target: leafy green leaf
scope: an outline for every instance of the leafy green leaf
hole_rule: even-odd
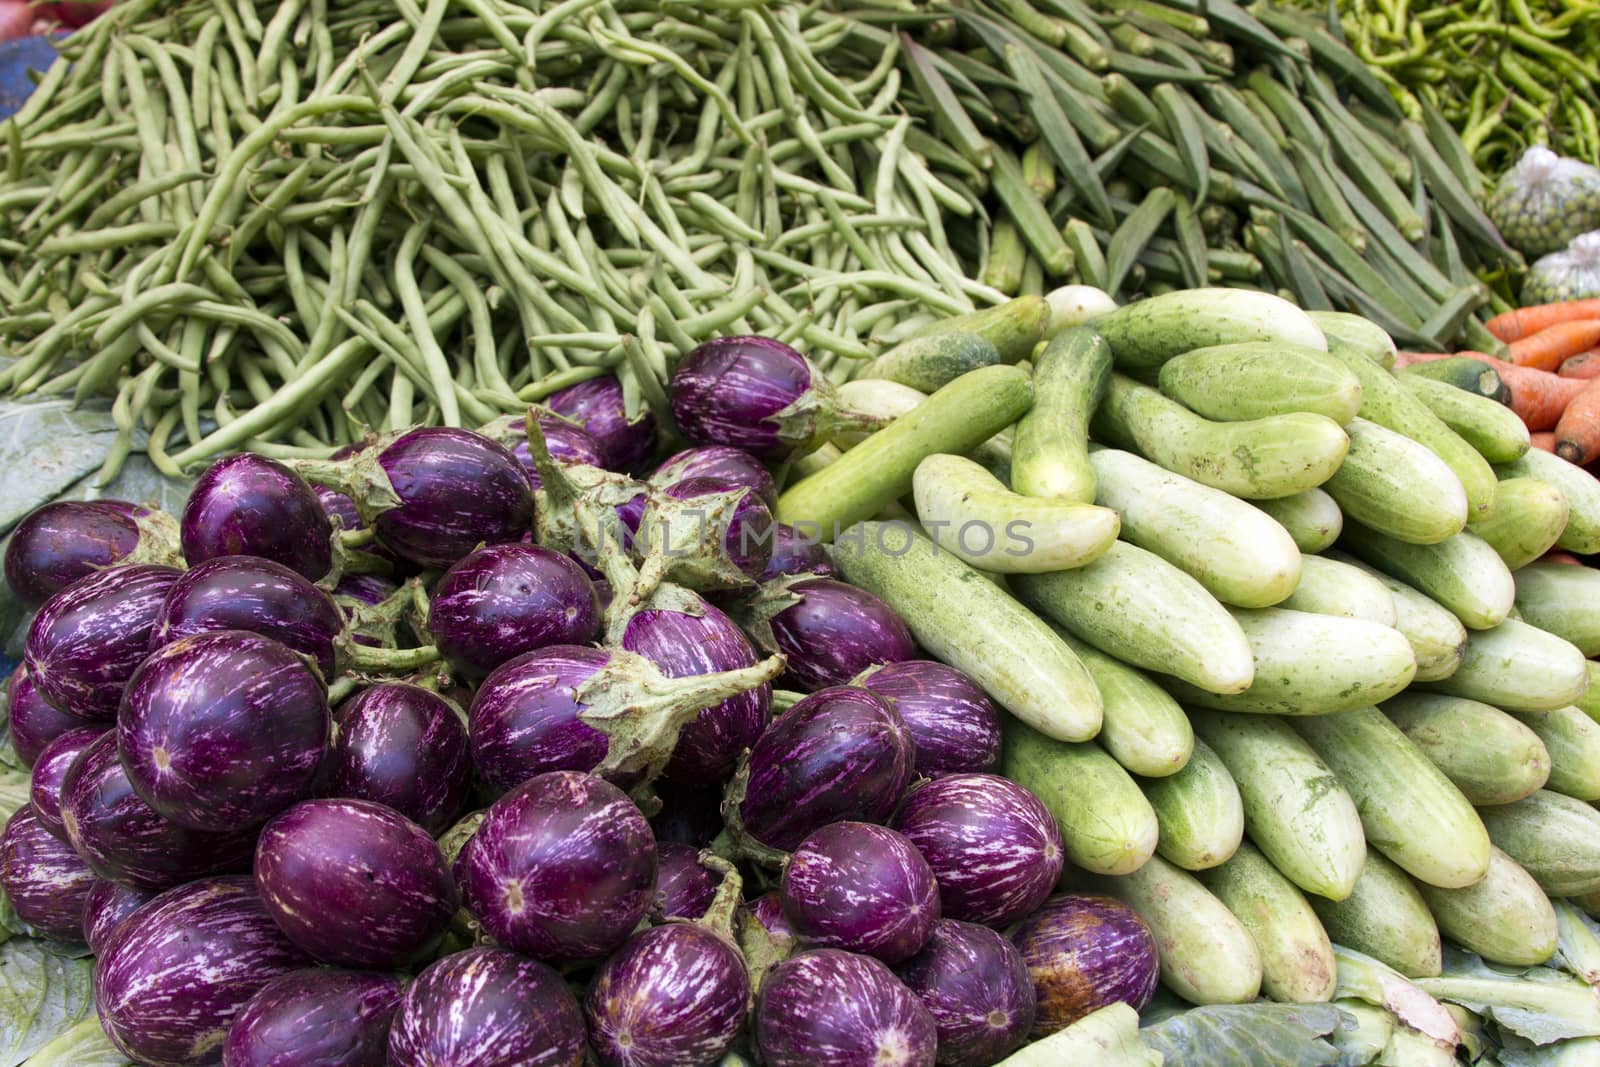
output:
[[[111,1042],[105,1034],[97,1015],[90,1015],[51,1042],[29,1059],[27,1067],[132,1067],[131,1063]]]
[[[1251,1004],[1206,1006],[1171,1015],[1141,1030],[1143,1042],[1165,1055],[1167,1063],[1189,1067],[1326,1067],[1339,1061],[1339,1053],[1325,1038],[1344,1022],[1343,1012],[1330,1005],[1290,1005],[1259,1002]]]
[[[6,492],[0,499],[0,532],[7,531],[32,509],[55,498],[100,468],[117,432],[107,407],[73,409],[70,400],[57,399],[34,402],[0,401],[0,469],[6,470]]]
[[[1500,1067],[1591,1067],[1600,1062],[1600,1038],[1591,1037],[1568,1040],[1540,1046],[1517,1038],[1508,1036],[1499,1054]]]
[[[30,775],[26,770],[5,768],[0,770],[0,823],[4,822],[18,809],[29,802],[30,784]]]
[[[1443,972],[1440,977],[1419,979],[1415,983],[1437,998],[1457,1003],[1496,1022],[1500,1027],[1538,1045],[1580,1037],[1600,1036],[1600,992],[1583,982],[1551,967],[1503,968],[1490,965],[1474,954],[1446,945]]]
[[[93,1016],[92,960],[65,956],[48,943],[15,938],[0,947],[0,1067],[19,1067],[38,1051],[82,1021]]]

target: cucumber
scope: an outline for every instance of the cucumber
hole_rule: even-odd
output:
[[[1202,870],[1226,861],[1238,848],[1244,832],[1244,813],[1238,787],[1214,750],[1196,737],[1189,761],[1179,772],[1168,777],[1147,779],[1139,783],[1156,814],[1159,828],[1157,852],[1169,862],[1188,870]]]
[[[1242,421],[1295,412],[1319,413],[1343,425],[1356,415],[1361,403],[1360,379],[1324,351],[1295,345],[1255,342],[1195,349],[1170,359],[1159,369],[1159,390],[1201,416],[1216,421]]]
[[[1349,448],[1349,439],[1337,423],[1321,415],[1297,413],[1243,422],[1219,423],[1204,419],[1153,389],[1114,373],[1105,399],[1092,421],[1097,438],[1121,447],[1132,448],[1166,469],[1245,499],[1270,499],[1292,495],[1321,485],[1335,473]]]
[[[1358,567],[1378,580],[1390,594],[1395,610],[1395,626],[1410,644],[1418,666],[1414,681],[1431,681],[1448,677],[1458,669],[1465,648],[1467,630],[1456,616],[1441,605],[1404,583],[1345,553],[1333,551],[1326,557]]]
[[[1271,294],[1234,289],[1200,288],[1174,291],[1135,302],[1090,320],[1092,326],[1108,340],[1118,365],[1137,371],[1156,369],[1173,357],[1200,347],[1246,342],[1288,343],[1325,351],[1327,345],[1321,331],[1306,313],[1288,301]]]
[[[1554,486],[1532,478],[1518,477],[1502,480],[1497,491],[1495,511],[1486,519],[1469,524],[1469,530],[1490,544],[1510,569],[1516,570],[1540,558],[1556,544],[1568,524],[1569,504],[1564,492]]]
[[[1126,874],[1141,867],[1154,853],[1159,831],[1154,810],[1126,771],[1094,742],[1070,743],[1052,739],[1018,721],[1007,721],[1004,728],[1000,773],[1032,791],[1054,816],[1061,830],[1067,857],[1075,865],[1099,874]]]
[[[1411,393],[1419,399],[1442,421],[1491,463],[1511,462],[1528,451],[1531,439],[1527,427],[1517,415],[1506,406],[1486,397],[1460,389],[1448,383],[1421,376],[1400,375],[1397,380]]]
[[[1005,362],[998,348],[987,338],[971,332],[941,332],[932,334],[920,334],[904,341],[865,365],[859,373],[862,378],[888,380],[929,394],[969,372]]]
[[[1059,635],[1086,666],[1103,699],[1104,719],[1097,740],[1128,772],[1153,779],[1180,773],[1189,761],[1194,747],[1194,736],[1186,714],[1174,699],[1141,671],[1128,666],[1061,630]]]
[[[1409,978],[1438,976],[1442,969],[1442,946],[1438,927],[1415,883],[1400,868],[1371,849],[1351,894],[1339,902],[1311,896],[1310,902],[1334,942],[1371,956]]]
[[[1515,717],[1539,737],[1548,753],[1550,769],[1546,788],[1577,799],[1590,802],[1600,801],[1600,725],[1577,707],[1571,705],[1544,712],[1518,712]]]
[[[1513,803],[1544,787],[1551,771],[1551,756],[1540,736],[1518,719],[1490,705],[1458,697],[1409,691],[1390,700],[1381,707],[1391,720],[1474,805]]]
[[[1453,470],[1424,445],[1363,418],[1357,418],[1344,427],[1351,441],[1346,460],[1324,486],[1346,517],[1395,539],[1413,544],[1432,545],[1452,536],[1465,528],[1468,515],[1467,495]]]
[[[1600,573],[1587,567],[1553,563],[1533,563],[1514,572],[1516,591],[1516,606],[1523,620],[1569,641],[1587,656],[1600,655]]]
[[[1189,873],[1154,856],[1142,868],[1120,877],[1090,879],[1093,887],[1128,904],[1147,922],[1155,936],[1162,980],[1169,989],[1193,1004],[1246,1003],[1256,998],[1263,980],[1262,958],[1250,933],[1222,902]]]
[[[1116,1001],[1086,1015],[1064,1028],[1030,1043],[998,1062],[996,1067],[1058,1067],[1062,1064],[1092,1063],[1099,1067],[1163,1067],[1163,1055],[1144,1044],[1139,1035],[1139,1015],[1126,1002]]]
[[[1272,1000],[1290,1003],[1322,1003],[1331,1000],[1336,986],[1336,963],[1328,935],[1305,896],[1253,846],[1245,842],[1226,863],[1197,874],[1198,880],[1227,907],[1251,935],[1260,956],[1262,972],[1261,992]]]
[[[1501,478],[1529,477],[1559,489],[1566,496],[1569,506],[1568,522],[1555,542],[1558,547],[1580,555],[1600,553],[1600,481],[1583,469],[1553,454],[1537,449],[1531,449],[1519,459],[1495,468]]]
[[[853,414],[864,415],[887,422],[905,415],[928,398],[926,393],[890,380],[877,378],[856,378],[837,387],[838,400],[845,410]],[[970,457],[1004,480],[1008,480],[1011,451],[1011,431],[1003,430],[968,453]],[[853,430],[836,433],[832,442],[838,452],[847,451],[871,435],[870,431]],[[800,471],[801,459],[796,466],[796,472],[803,475],[812,471]]]
[[[1214,694],[1174,681],[1168,684],[1180,701],[1216,710],[1292,716],[1317,716],[1364,707],[1390,698],[1411,683],[1417,666],[1409,642],[1395,629],[1368,621],[1279,608],[1230,610],[1249,643],[1254,659],[1254,683],[1236,694]]]
[[[1250,646],[1236,621],[1196,580],[1154,554],[1124,542],[1116,542],[1102,557],[1085,567],[1048,574],[1017,575],[1012,583],[1020,599],[1079,638],[1125,663],[1173,674],[1206,691],[1237,692],[1249,686],[1254,676]]]
[[[1541,790],[1515,803],[1482,808],[1480,814],[1494,845],[1506,852],[1533,877],[1550,897],[1580,896],[1600,891],[1600,811],[1583,802],[1549,790]]]
[[[882,598],[903,619],[920,646],[939,659],[967,673],[1009,712],[1051,737],[1071,741],[1086,741],[1100,731],[1103,702],[1086,668],[1050,627],[978,572],[906,524],[869,522],[850,527],[836,544],[835,560],[847,580]]]
[[[1398,727],[1375,707],[1296,721],[1295,728],[1339,778],[1357,804],[1368,843],[1411,875],[1426,884],[1455,889],[1476,883],[1488,872],[1489,838],[1470,802]]]
[[[1470,634],[1460,668],[1447,679],[1426,684],[1426,689],[1476,700],[1513,712],[1554,710],[1579,701],[1588,689],[1587,661],[1571,643],[1517,620],[1509,618],[1498,627]]]
[[[822,541],[833,541],[844,527],[877,514],[885,505],[910,493],[915,468],[926,456],[943,453],[966,454],[1015,421],[1031,404],[1031,385],[1027,373],[1015,367],[999,366],[976,370],[939,389],[917,408],[880,430],[819,471],[791,485],[779,499],[776,510],[778,520]]]
[[[1050,305],[1042,295],[1023,295],[996,306],[938,320],[923,328],[916,336],[929,337],[959,333],[976,334],[993,344],[1005,363],[1014,363],[1029,358],[1050,327],[1052,314]]]
[[[973,567],[994,573],[1032,573],[1080,567],[1104,554],[1116,539],[1121,523],[1115,510],[1083,503],[1015,494],[977,462],[960,456],[934,455],[922,460],[913,476],[913,494],[920,523],[942,550],[949,551]]]
[[[1482,360],[1464,356],[1414,363],[1396,372],[1403,383],[1409,378],[1425,378],[1445,383],[1472,395],[1483,397],[1504,406],[1510,406],[1512,393],[1495,368]]]
[[[1293,592],[1301,577],[1301,555],[1288,531],[1255,507],[1226,493],[1168,471],[1132,453],[1120,450],[1096,448],[1088,456],[1097,482],[1096,501],[1122,515],[1122,539],[1159,556],[1191,575],[1220,602],[1242,607],[1271,607]]]
[[[1063,331],[1047,343],[1033,370],[1034,404],[1019,421],[1015,432],[1011,471],[1012,488],[1023,495],[1093,503],[1096,497],[1095,474],[1087,454],[1088,422],[1105,393],[1111,369],[1110,348],[1091,328],[1079,327]]]
[[[1546,962],[1556,953],[1558,937],[1557,917],[1550,901],[1533,877],[1504,852],[1494,847],[1486,876],[1480,882],[1468,887],[1445,889],[1423,885],[1418,887],[1442,932],[1489,962],[1510,966],[1535,966]]]
[[[1308,316],[1322,332],[1326,341],[1330,343],[1337,341],[1348,348],[1361,353],[1372,362],[1386,369],[1393,367],[1397,354],[1396,345],[1388,333],[1371,321],[1361,316],[1343,312],[1325,311],[1310,311]]]
[[[1405,543],[1352,522],[1347,524],[1340,542],[1341,546],[1371,566],[1415,588],[1450,611],[1470,630],[1487,630],[1505,621],[1514,604],[1515,586],[1511,573],[1497,553],[1478,536],[1465,530],[1434,546]]]
[[[1586,672],[1588,676],[1589,684],[1583,696],[1573,703],[1598,723],[1600,720],[1600,663],[1591,660],[1586,662]]]
[[[1393,628],[1397,623],[1396,602],[1386,586],[1365,570],[1337,560],[1315,556],[1305,556],[1302,561],[1302,577],[1294,592],[1280,604],[1283,608],[1317,614],[1363,619]]]
[[[1196,711],[1190,716],[1198,737],[1214,749],[1238,787],[1250,838],[1283,874],[1304,891],[1337,901],[1351,895],[1366,855],[1366,842],[1355,803],[1333,772],[1290,726],[1274,718]]]
[[[1321,552],[1335,543],[1342,532],[1343,516],[1337,504],[1325,490],[1318,488],[1275,499],[1254,501],[1254,506],[1282,525],[1290,534],[1301,552],[1311,554]],[[1244,606],[1268,606],[1264,605],[1239,605]]]

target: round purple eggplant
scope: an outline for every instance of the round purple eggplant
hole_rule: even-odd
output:
[[[561,976],[548,965],[495,948],[479,947],[447,956],[428,967],[404,992],[390,1032],[388,1067],[578,1067],[584,1060],[585,1033],[581,1007]]]
[[[1036,998],[1028,968],[1017,948],[996,931],[979,925],[946,919],[938,921],[926,947],[895,970],[902,981],[918,996],[934,1018],[938,1041],[938,1063],[944,1067],[986,1067],[999,1062],[1025,1042],[1035,1022]]]
[[[776,523],[772,531],[772,554],[759,580],[764,582],[787,575],[811,574],[821,577],[834,576],[836,570],[824,546],[812,536],[803,535],[788,524]]]
[[[590,1043],[602,1067],[669,1067],[715,1063],[731,1048],[745,1022],[752,988],[742,953],[721,935],[692,923],[672,923],[636,933],[600,966],[589,988],[585,1003]]]
[[[944,916],[996,927],[1005,926],[1037,910],[1050,894],[1061,875],[1065,857],[1063,841],[1055,819],[1038,798],[1022,786],[1000,776],[984,774],[952,774],[924,784],[912,791],[891,823],[924,855],[938,880]]]
[[[40,823],[50,834],[63,842],[69,841],[62,819],[61,812],[64,782],[68,772],[83,752],[107,730],[103,727],[84,726],[67,731],[49,744],[33,766],[30,787],[30,803]]]
[[[245,453],[217,461],[200,476],[183,511],[181,526],[183,555],[191,567],[216,557],[245,555],[262,557],[285,565],[313,582],[322,579],[333,563],[333,528],[327,511],[309,484],[282,463],[259,455]]]
[[[699,861],[699,849],[675,842],[659,841],[656,846],[657,860],[657,876],[649,914],[652,921],[659,923],[671,918],[700,919],[706,912],[716,895],[719,879]]]
[[[663,462],[650,476],[649,482],[660,489],[693,479],[707,477],[752,489],[770,506],[776,505],[778,495],[775,480],[761,461],[743,450],[721,445],[707,445],[680,451]]]
[[[538,422],[551,458],[563,466],[583,465],[605,468],[606,460],[598,442],[585,430],[561,417],[541,416]],[[536,490],[542,488],[542,479],[534,462],[526,431],[526,419],[516,418],[504,422],[503,436],[495,435],[500,442],[508,447],[522,464],[529,477],[532,488]]]
[[[1027,966],[1037,996],[1037,1011],[1031,1036],[1036,1039],[1061,1030],[1095,1010],[1120,1001],[1141,1012],[1152,999],[1160,975],[1155,937],[1144,921],[1131,907],[1110,897],[1088,894],[1064,894],[1053,897],[1020,924],[1011,936]]]
[[[313,491],[330,519],[336,521],[341,530],[357,530],[363,527],[359,511],[353,499],[346,494],[325,486],[313,486]]]
[[[494,939],[505,947],[555,963],[599,959],[619,947],[647,914],[657,874],[653,835],[642,813],[622,791],[596,776],[561,770],[535,777],[494,803],[457,860],[456,872],[467,905]]]
[[[929,865],[906,838],[891,829],[873,824],[846,821],[826,825],[806,837],[790,856],[782,878],[781,898],[785,914],[805,944],[867,954],[891,964],[907,959],[923,947],[940,915],[939,889]]]
[[[219,1063],[230,1026],[244,1005],[269,981],[310,963],[284,936],[265,911],[251,879],[242,876],[201,880],[166,891],[135,911],[117,927],[96,964],[94,976],[95,1001],[105,1033],[125,1056],[149,1067],[187,1067]]]
[[[6,692],[9,733],[13,747],[24,768],[32,768],[46,746],[60,734],[84,726],[84,720],[59,710],[47,702],[34,685],[24,665],[18,665],[8,678]]]
[[[314,660],[326,679],[335,676],[335,644],[345,628],[344,616],[332,597],[296,571],[272,560],[249,556],[221,556],[199,563],[172,584],[154,628],[151,651],[183,638],[219,630],[243,630],[265,635]]]
[[[432,594],[428,624],[433,639],[445,659],[468,678],[481,679],[513,657],[555,644],[583,644],[597,637],[602,613],[593,585],[577,563],[562,554],[536,545],[502,544],[478,549],[455,564],[438,582]]]
[[[722,791],[719,783],[700,785],[688,785],[662,778],[652,785],[662,806],[650,821],[657,841],[678,843],[693,847],[697,851],[710,846],[724,828],[721,810]]]
[[[400,504],[378,512],[373,524],[380,542],[401,557],[425,567],[449,567],[482,544],[516,543],[531,528],[534,512],[532,488],[523,466],[509,450],[487,437],[468,431],[445,427],[426,427],[405,432],[373,457]]]
[[[910,660],[915,654],[915,644],[903,621],[888,605],[868,591],[828,578],[805,579],[788,584],[787,591],[800,599],[769,619],[773,647],[788,659],[788,677],[794,679],[796,687],[807,691],[846,684],[870,666]]]
[[[118,755],[115,733],[108,731],[89,746],[70,770],[62,786],[62,821],[72,846],[100,878],[155,892],[201,877],[248,869],[255,838],[248,832],[213,833],[186,828],[161,817],[134,792]]]
[[[37,613],[27,633],[23,660],[40,695],[57,709],[90,721],[108,721],[115,718],[124,687],[148,651],[152,632],[166,595],[180,574],[176,569],[154,565],[124,565],[95,572],[52,596]]]
[[[543,649],[513,659],[491,674],[478,689],[469,713],[469,733],[472,759],[486,785],[498,792],[508,791],[538,774],[559,770],[592,771],[605,759],[610,745],[607,735],[579,718],[584,707],[577,698],[577,690],[609,663],[611,656],[603,650],[567,644]]]
[[[401,982],[392,975],[320,969],[291,971],[269,981],[246,1003],[232,1023],[222,1050],[222,1067],[385,1067],[390,1026],[401,996]]]
[[[57,502],[42,506],[27,515],[12,531],[5,554],[4,569],[7,582],[26,607],[35,608],[80,578],[117,564],[138,562],[168,564],[180,562],[176,522],[167,515],[121,501],[105,500],[90,502]]]
[[[614,377],[602,376],[564,389],[549,396],[544,402],[550,410],[581,425],[600,447],[606,468],[618,471],[637,471],[655,454],[657,442],[656,420],[649,408],[641,404],[638,414],[629,419],[621,383]]]
[[[791,943],[798,941],[798,936],[783,909],[781,892],[772,890],[747,903],[746,907],[750,914],[758,921],[771,937],[786,939]]]
[[[368,800],[389,806],[435,835],[450,827],[465,804],[471,785],[471,760],[467,732],[456,709],[440,695],[413,685],[391,683],[369,687],[343,703],[335,714],[335,738],[325,766],[325,791],[329,796]]]
[[[155,651],[129,680],[116,730],[118,749],[135,791],[163,817],[195,829],[224,832],[256,826],[310,794],[328,746],[330,719],[324,684],[313,668],[287,647],[262,635],[241,631],[216,631],[182,639]]]
[[[785,851],[793,850],[806,836],[825,825],[842,820],[881,822],[887,819],[911,780],[914,754],[910,733],[897,713],[882,699],[864,689],[843,686],[823,690],[804,699],[776,718],[751,749],[743,798],[737,810],[744,831],[765,847]]]
[[[912,732],[916,747],[916,771],[925,778],[947,773],[990,771],[998,764],[1001,746],[1000,716],[984,691],[963,672],[938,662],[926,660],[907,660],[869,669],[855,681],[891,701]]]
[[[754,1014],[754,1040],[762,1062],[769,1067],[931,1067],[936,1063],[936,1024],[929,1010],[883,963],[875,959],[834,949],[817,949],[791,958],[770,969],[762,985]]]
[[[718,478],[702,476],[675,482],[651,495],[636,532],[636,550],[642,555],[641,572],[650,586],[662,578],[699,590],[733,589],[748,585],[763,572],[771,556],[773,518],[768,504],[749,486]]]
[[[155,892],[135,888],[103,879],[96,879],[85,898],[82,920],[82,939],[88,946],[92,955],[101,955],[114,933],[124,919],[155,896]]]
[[[83,935],[82,918],[86,900],[95,880],[94,874],[70,846],[53,835],[43,826],[30,806],[25,805],[12,814],[0,835],[0,891],[19,917],[46,937],[66,941],[78,941]]]

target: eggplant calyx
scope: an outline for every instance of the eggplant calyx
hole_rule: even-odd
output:
[[[437,842],[447,864],[454,865],[461,852],[477,833],[487,814],[487,808],[467,814],[438,836]]]
[[[336,644],[342,663],[358,663],[351,651],[358,648],[374,652],[390,651],[396,643],[397,628],[408,612],[427,605],[420,578],[412,578],[378,604],[368,604],[351,597],[335,597],[346,618],[346,625]],[[359,644],[358,638],[376,639],[382,647]],[[417,625],[423,630],[426,626],[425,610]]]
[[[810,453],[840,434],[854,432],[873,432],[890,422],[888,418],[849,411],[839,400],[836,388],[814,365],[811,369],[811,384],[803,394],[784,408],[763,420],[777,425],[779,440],[795,444],[795,456]]]
[[[403,506],[403,502],[381,464],[381,457],[389,445],[400,437],[399,431],[379,436],[370,446],[354,456],[338,460],[290,460],[287,464],[308,482],[344,493],[354,501],[363,525],[369,526],[383,513]]]
[[[650,491],[635,544],[644,550],[633,596],[642,599],[666,579],[700,590],[728,590],[750,585],[753,580],[732,561],[726,548],[730,524],[740,503],[755,490],[743,485],[732,489],[689,499],[677,499],[655,490]]]
[[[749,780],[749,749],[741,757],[736,771],[726,788],[721,806],[725,829],[713,843],[713,850],[725,858],[736,860],[744,859],[767,868],[781,868],[787,861],[789,853],[771,847],[758,840],[745,828],[740,810],[745,799]]]
[[[803,596],[792,589],[797,583],[818,578],[815,574],[803,573],[792,575],[782,575],[761,583],[756,594],[741,604],[735,612],[735,620],[762,650],[775,653],[780,651],[772,626],[772,620],[791,607],[802,602]]]
[[[134,515],[133,520],[139,532],[138,540],[131,552],[117,561],[117,565],[149,564],[182,568],[186,566],[181,549],[180,528],[177,520],[167,513],[152,507],[141,514]]]

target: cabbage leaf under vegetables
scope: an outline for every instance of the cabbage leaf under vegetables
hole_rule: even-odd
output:
[[[1323,1067],[1338,1062],[1339,1054],[1325,1038],[1346,1021],[1345,1013],[1331,1005],[1294,1005],[1259,1002],[1253,1004],[1204,1006],[1185,1011],[1148,1013],[1139,1035],[1146,1045],[1162,1053],[1168,1064],[1180,1064],[1184,1067]]]
[[[1418,979],[1415,983],[1437,998],[1455,1003],[1490,1019],[1502,1028],[1539,1045],[1574,1038],[1600,1036],[1600,999],[1595,988],[1563,972],[1544,966],[1521,969],[1490,966],[1477,956],[1449,945],[1445,946],[1443,974],[1439,977]]]
[[[106,1035],[97,1015],[92,1014],[70,1028],[37,1052],[27,1062],[26,1067],[132,1067],[131,1062],[114,1046]]]
[[[59,1036],[86,1019],[94,1019],[91,974],[93,961],[81,955],[73,956],[68,946],[15,938],[0,946],[0,1067],[18,1067]]]

